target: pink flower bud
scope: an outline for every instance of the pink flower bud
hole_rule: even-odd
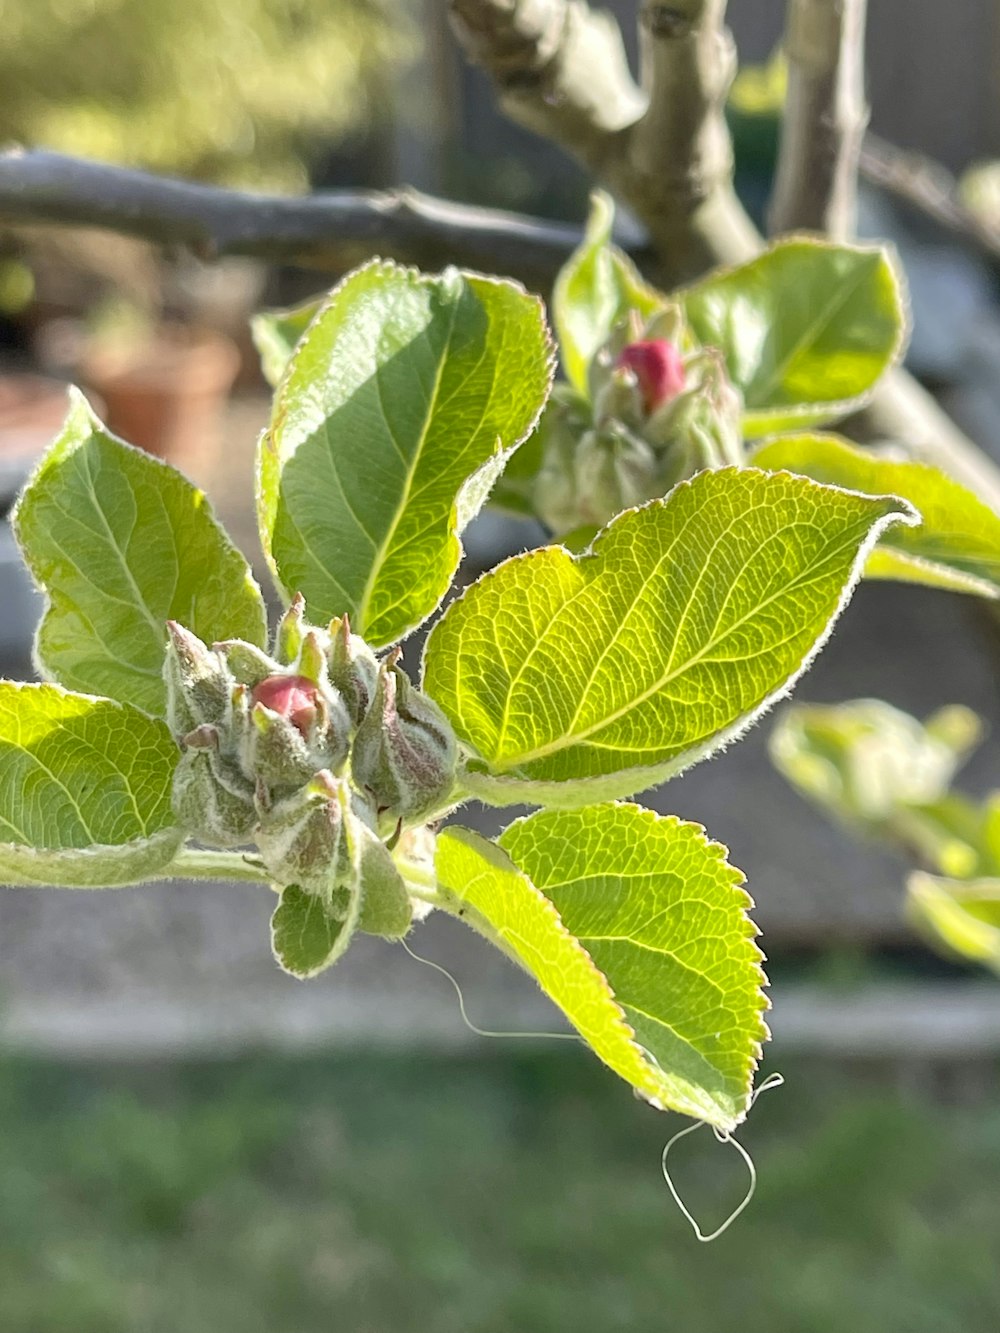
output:
[[[305,737],[317,716],[318,689],[314,682],[303,676],[278,674],[269,676],[254,687],[251,697],[253,704],[260,704],[289,721]]]
[[[656,409],[678,396],[685,388],[685,374],[680,352],[674,344],[664,338],[639,341],[626,345],[618,357],[617,366],[631,371],[636,377],[647,414],[652,414]]]

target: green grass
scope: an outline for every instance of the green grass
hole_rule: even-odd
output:
[[[0,1330],[9,1333],[625,1333],[995,1333],[1000,1326],[1000,1098],[994,1093],[975,1108],[934,1104],[849,1080],[813,1062],[786,1066],[791,1086],[763,1098],[743,1138],[754,1150],[761,1176],[757,1199],[732,1231],[711,1247],[695,1244],[659,1177],[658,1152],[675,1123],[632,1101],[623,1085],[575,1052],[477,1060],[348,1058],[310,1061],[246,1061],[152,1067],[73,1067],[20,1060],[0,1063]],[[708,1222],[724,1214],[744,1187],[737,1161],[706,1132],[678,1148],[678,1176],[689,1200]]]

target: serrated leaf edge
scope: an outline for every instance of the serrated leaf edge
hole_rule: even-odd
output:
[[[727,1128],[735,1128],[747,1115],[752,1104],[754,1076],[758,1070],[763,1051],[763,1044],[771,1039],[771,1032],[763,1016],[772,1006],[766,991],[771,985],[763,967],[767,957],[757,943],[762,931],[750,914],[755,910],[756,904],[746,885],[747,875],[730,860],[730,850],[726,845],[711,837],[703,824],[671,814],[662,814],[636,803],[616,800],[610,803],[615,808],[633,811],[653,826],[663,822],[675,829],[691,830],[699,837],[708,853],[731,875],[730,890],[739,904],[745,939],[753,954],[748,960],[755,966],[759,975],[759,981],[755,988],[755,997],[759,1002],[757,1009],[757,1028],[746,1069],[747,1099],[742,1115]],[[499,836],[498,845],[502,845],[499,840],[512,828],[530,822],[536,815],[529,813],[510,822]],[[634,1043],[642,1048],[632,1032]],[[544,898],[544,891],[533,885]],[[597,808],[584,806],[579,809]]]
[[[491,804],[504,805],[527,803],[570,809],[593,803],[594,799],[616,799],[632,795],[680,775],[702,760],[720,752],[747,733],[775,704],[788,696],[822,650],[862,576],[865,563],[884,532],[890,525],[918,526],[922,519],[911,503],[895,495],[877,496],[819,482],[786,469],[770,473],[760,469],[730,467],[716,471],[735,474],[754,472],[762,476],[785,476],[819,490],[843,494],[869,501],[881,499],[894,501],[900,508],[874,521],[856,556],[838,602],[827,623],[795,672],[756,707],[711,739],[662,765],[623,770],[619,773],[562,781],[512,778],[507,774],[468,768],[468,757],[487,766],[488,762],[459,737],[466,761],[461,778],[469,793]],[[577,564],[592,557],[602,536],[628,515],[659,505],[664,507],[681,488],[690,488],[694,478],[679,482],[666,496],[623,511],[599,532],[585,552],[575,554],[560,543],[551,543]],[[535,550],[517,553],[481,575],[448,605],[448,613],[473,590],[511,564],[533,558]],[[420,681],[424,690],[428,652],[442,617],[428,635],[421,658]],[[572,792],[586,790],[586,799],[577,802]]]

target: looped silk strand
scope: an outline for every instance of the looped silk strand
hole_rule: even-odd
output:
[[[702,1123],[696,1123],[679,1130],[665,1145],[661,1157],[661,1166],[665,1182],[678,1209],[689,1224],[699,1242],[710,1243],[723,1235],[747,1208],[752,1200],[756,1189],[757,1179],[756,1169],[750,1154],[729,1131],[720,1130],[713,1126],[713,1132],[718,1142],[731,1145],[738,1153],[747,1167],[749,1178],[748,1188],[742,1200],[721,1225],[710,1233],[704,1233],[681,1197],[671,1176],[667,1163],[670,1152],[680,1140],[704,1127]],[[763,1092],[782,1086],[784,1082],[783,1076],[777,1072],[768,1076],[753,1092],[750,1102],[751,1108]]]
[[[484,1029],[475,1024],[468,1016],[462,990],[457,980],[446,968],[434,961],[416,953],[404,940],[399,940],[403,948],[411,958],[441,974],[449,981],[457,996],[460,1015],[465,1025],[471,1032],[480,1037],[504,1039],[525,1039],[583,1041],[576,1033],[564,1033],[521,1031],[497,1031]]]

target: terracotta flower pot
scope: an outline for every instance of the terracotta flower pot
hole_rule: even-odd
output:
[[[38,456],[58,433],[69,410],[66,384],[59,380],[26,373],[0,375],[0,512],[4,511],[13,495],[26,478]]]
[[[187,470],[200,471],[204,459],[218,444],[222,410],[239,370],[240,354],[231,340],[217,333],[189,331],[181,326],[165,326],[140,344],[95,345],[85,354],[81,366],[82,377],[105,401],[109,428],[124,439]]]

